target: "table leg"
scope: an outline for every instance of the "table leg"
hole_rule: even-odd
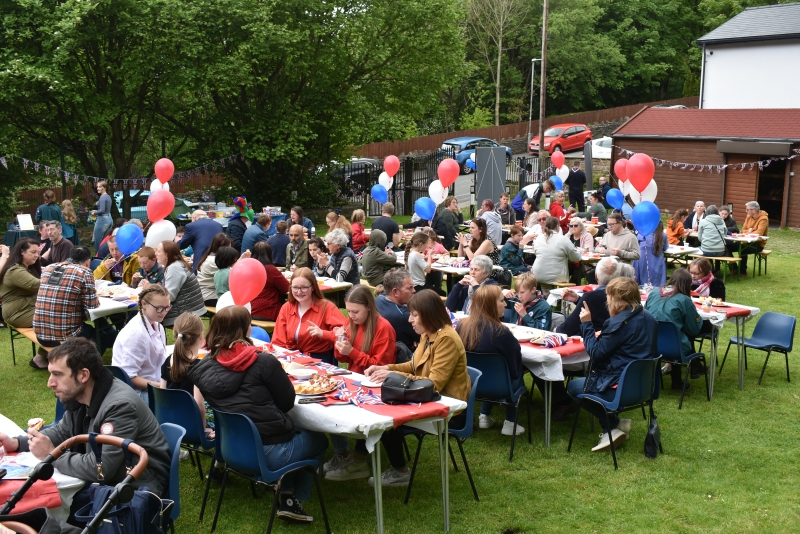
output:
[[[446,418],[441,421],[436,423],[437,433],[437,437],[439,444],[439,455],[442,489],[444,528],[445,532],[449,532],[450,528],[449,503],[449,477],[448,454],[448,422]]]
[[[744,383],[744,350],[743,343],[739,343],[737,346],[738,368],[739,389],[743,391]],[[736,323],[737,336],[741,342],[744,340],[745,332],[744,333],[745,327],[743,318],[737,317]],[[740,319],[741,321],[741,334],[740,331]]]
[[[383,534],[384,530],[383,513],[381,469],[380,446],[380,441],[376,441],[374,450],[371,455],[372,457],[372,463],[376,509],[377,527],[377,531],[379,534]]]
[[[545,430],[545,443],[546,447],[550,447],[550,439],[551,417],[552,395],[552,382],[548,380],[545,383]]]

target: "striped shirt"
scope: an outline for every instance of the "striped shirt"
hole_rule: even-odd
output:
[[[51,265],[43,269],[33,320],[33,328],[38,339],[45,341],[60,342],[69,337],[79,334],[85,318],[85,310],[99,307],[99,302],[95,287],[93,272],[87,267],[69,261]],[[50,279],[54,272],[63,272],[60,283],[51,284]]]

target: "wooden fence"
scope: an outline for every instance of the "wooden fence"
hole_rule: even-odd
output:
[[[468,130],[438,134],[414,138],[404,141],[393,141],[367,144],[362,146],[355,151],[356,155],[363,157],[372,157],[380,159],[393,154],[399,156],[420,151],[427,152],[438,149],[445,140],[457,137],[466,136],[484,137],[497,140],[512,139],[526,136],[528,131],[528,121],[518,123]],[[672,105],[684,105],[688,107],[697,107],[699,103],[699,96],[631,105],[607,109],[546,118],[544,122],[546,127],[560,123],[570,122],[588,124],[617,120],[631,116],[644,107],[661,104]],[[538,119],[531,122],[532,135],[538,134]]]

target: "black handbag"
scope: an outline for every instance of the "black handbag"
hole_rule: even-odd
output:
[[[661,445],[660,434],[660,430],[658,425],[656,416],[654,414],[651,418],[649,428],[645,438],[644,451],[646,457],[652,459],[656,458]]]
[[[391,372],[386,377],[381,387],[381,398],[384,403],[389,404],[416,403],[421,403],[435,401],[440,399],[441,395],[435,391],[434,382],[428,379],[416,379],[397,373]]]

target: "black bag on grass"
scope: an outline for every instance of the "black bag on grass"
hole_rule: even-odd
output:
[[[659,450],[661,441],[660,436],[660,431],[656,416],[654,414],[650,421],[648,432],[647,432],[644,444],[644,452],[646,457],[652,459],[656,458]]]

